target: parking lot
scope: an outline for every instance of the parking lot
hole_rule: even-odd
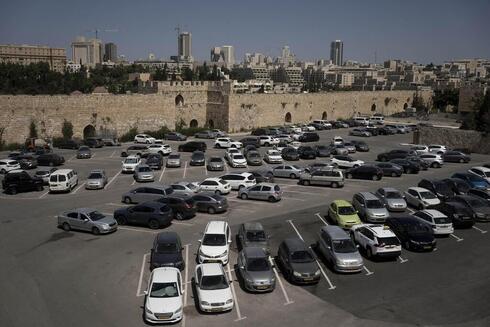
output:
[[[192,283],[200,234],[210,220],[227,220],[235,234],[241,222],[260,221],[271,236],[271,245],[274,255],[280,242],[287,237],[299,237],[311,246],[316,242],[319,229],[330,222],[324,217],[330,202],[337,199],[351,200],[354,193],[362,191],[375,191],[378,187],[391,186],[403,191],[417,184],[421,178],[446,178],[452,174],[490,161],[490,156],[474,154],[469,164],[446,164],[441,168],[399,177],[386,177],[379,181],[347,180],[345,187],[337,189],[298,185],[297,180],[275,178],[284,193],[281,201],[274,203],[238,199],[236,190],[227,196],[230,206],[227,212],[213,215],[200,213],[191,220],[175,221],[166,230],[176,231],[183,241],[186,267],[183,273],[185,294],[184,319],[177,325],[188,326],[312,326],[329,323],[336,326],[449,325],[490,326],[488,292],[490,285],[490,262],[487,257],[490,250],[490,226],[479,222],[471,229],[457,229],[449,238],[437,238],[437,250],[429,253],[417,253],[404,250],[396,260],[379,262],[366,259],[363,271],[358,274],[335,274],[318,255],[317,261],[322,273],[320,283],[312,286],[292,285],[284,279],[279,269],[274,269],[278,282],[273,293],[255,295],[244,291],[235,272],[237,246],[234,238],[229,263],[224,269],[231,278],[235,305],[231,312],[222,314],[201,314],[196,309]],[[0,325],[5,326],[143,326],[144,292],[149,275],[149,251],[157,231],[142,227],[122,226],[114,234],[98,236],[81,232],[65,232],[56,226],[56,215],[70,208],[90,207],[109,214],[124,205],[120,195],[141,183],[135,183],[132,175],[121,174],[121,150],[124,146],[95,149],[92,159],[76,159],[73,150],[58,150],[66,159],[64,166],[78,171],[79,185],[69,194],[49,194],[47,190],[13,195],[1,194],[0,237],[0,290]],[[412,134],[363,138],[347,136],[349,129],[319,131],[321,144],[328,144],[334,135],[339,135],[347,139],[363,139],[371,147],[370,152],[351,154],[355,158],[372,163],[377,154],[412,141]],[[163,168],[155,173],[156,181],[167,184],[179,181],[201,181],[208,177],[219,176],[229,171],[245,171],[256,168],[226,168],[225,172],[208,172],[204,166],[189,166],[190,153],[182,153],[182,168]],[[105,169],[110,181],[102,191],[85,190],[84,183],[89,171],[96,168]],[[212,141],[207,140],[206,156],[223,155],[224,150],[212,149]],[[301,160],[293,163],[305,167],[313,160]],[[175,152],[180,142],[169,142]],[[264,163],[263,167],[274,167]]]

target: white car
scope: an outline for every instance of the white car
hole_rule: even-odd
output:
[[[172,151],[172,149],[170,145],[166,144],[153,144],[149,146],[148,147],[148,153],[157,153],[163,156],[166,155],[170,154]]]
[[[468,170],[468,172],[482,178],[487,180],[490,184],[490,168],[483,167],[477,166],[479,167],[473,167]]]
[[[342,137],[339,136],[335,136],[332,141],[332,143],[334,146],[339,145],[343,145],[344,142]]]
[[[236,168],[240,167],[245,168],[247,167],[247,161],[245,157],[240,153],[236,153],[238,154],[232,154],[228,156],[228,162],[231,167]]]
[[[124,173],[129,172],[134,173],[136,168],[142,161],[140,157],[135,155],[133,155],[126,157],[122,162],[122,172]]]
[[[280,143],[279,139],[275,138],[275,137],[263,135],[264,136],[259,136],[259,142],[261,146],[265,146],[266,147],[276,145]]]
[[[307,125],[303,125],[305,126],[302,126],[302,131],[309,132],[314,131],[316,130],[314,126]]]
[[[280,142],[283,141],[287,143],[289,143],[293,141],[293,139],[290,135],[286,134],[281,134],[274,137],[278,139],[279,139]]]
[[[439,154],[444,154],[447,150],[446,146],[442,145],[432,144],[428,146],[429,152]]]
[[[198,259],[199,263],[215,262],[225,265],[229,262],[229,247],[232,241],[231,230],[227,222],[223,221],[209,221],[207,224],[202,237],[199,241]]]
[[[299,127],[294,125],[292,126],[291,127],[291,131],[292,129],[293,133],[300,133],[302,132],[301,127]]]
[[[1,174],[5,174],[13,170],[21,169],[20,164],[18,161],[9,159],[0,159],[0,172]]]
[[[218,137],[226,137],[227,135],[227,133],[218,129],[212,129],[211,131]]]
[[[411,148],[411,150],[415,151],[417,154],[422,155],[420,154],[425,154],[429,153],[429,149],[428,146],[424,145],[413,145]]]
[[[293,141],[287,146],[295,148],[297,150],[302,144],[301,142],[297,141]]]
[[[163,267],[154,269],[151,273],[148,284],[148,288],[145,292],[145,301],[144,320],[150,323],[172,323],[179,322],[183,317],[183,297],[184,293],[182,279],[179,269],[172,267]]]
[[[195,271],[194,281],[199,309],[204,312],[220,312],[232,310],[234,304],[230,284],[223,268],[220,264],[214,263],[208,263],[204,264],[200,264],[196,266]]]
[[[146,134],[137,134],[134,139],[135,144],[136,143],[140,143],[151,144],[155,143],[156,139]]]
[[[224,180],[230,184],[232,190],[239,190],[243,188],[251,186],[256,185],[256,181],[255,177],[252,173],[246,172],[242,172],[244,173],[231,173],[220,176],[220,179]]]
[[[453,233],[454,231],[453,225],[451,219],[439,211],[432,209],[427,209],[429,210],[424,210],[414,213],[413,216],[418,219],[422,222],[430,226],[432,230],[435,235],[444,235],[448,236],[448,235]]]
[[[440,201],[435,194],[428,190],[424,188],[418,187],[411,187],[404,193],[406,200],[407,204],[408,204],[421,210],[440,204]]]
[[[214,145],[217,148],[242,148],[243,146],[243,144],[241,142],[235,141],[229,138],[225,137],[226,138],[217,138]]]
[[[304,132],[300,131],[301,132],[294,132],[291,137],[292,137],[293,141],[298,141],[303,134],[304,136]]]
[[[267,150],[264,156],[264,161],[265,161],[270,164],[274,164],[278,163],[279,164],[283,163],[283,159],[280,152],[277,150]]]
[[[364,165],[364,161],[360,160],[353,159],[353,158],[347,155],[335,155],[331,160],[331,164],[333,164],[341,168],[353,168]]]
[[[217,194],[226,194],[230,193],[231,189],[231,187],[230,183],[219,178],[208,178],[199,184],[199,191],[208,191],[213,192]]]
[[[399,256],[402,250],[400,241],[388,226],[380,224],[360,224],[352,226],[350,232],[353,239],[365,252],[368,258],[379,257],[389,257],[393,258]]]
[[[229,162],[231,158],[232,155],[238,154],[242,154],[243,153],[239,150],[235,148],[228,148],[224,156],[225,160]]]

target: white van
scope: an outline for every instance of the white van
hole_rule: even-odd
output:
[[[49,192],[70,192],[73,188],[77,186],[78,182],[78,177],[75,171],[71,169],[62,169],[54,171],[50,176],[49,183]]]
[[[354,117],[353,119],[357,124],[361,126],[365,126],[369,125],[369,118],[365,117]]]
[[[384,117],[382,116],[373,116],[369,119],[370,123],[371,124],[376,125],[376,124],[380,125],[384,124]]]
[[[326,120],[313,120],[313,123],[319,124],[327,128],[331,128],[332,126],[333,125]]]

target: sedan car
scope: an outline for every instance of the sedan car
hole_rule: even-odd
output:
[[[213,139],[217,137],[217,134],[214,132],[210,130],[204,130],[206,131],[202,131],[195,134],[194,137],[197,138]]]
[[[468,170],[468,172],[473,174],[477,176],[487,180],[487,182],[490,182],[490,168],[485,167],[481,166],[480,167],[476,166],[478,167],[473,167]]]
[[[173,190],[172,196],[173,195],[191,196],[199,192],[199,183],[195,182],[191,182],[181,181],[171,184],[170,186]]]
[[[355,140],[353,140],[349,142],[354,145],[357,151],[362,152],[368,152],[370,149],[367,143],[363,141]]]
[[[208,193],[200,193],[192,196],[192,200],[194,201],[197,211],[202,212],[206,212],[212,214],[226,212],[228,208],[228,203],[225,197],[218,194]]]
[[[281,164],[283,161],[283,159],[280,152],[276,150],[267,150],[264,156],[264,161],[265,161],[270,164]]]
[[[213,192],[220,195],[222,194],[226,194],[230,193],[231,189],[231,187],[230,183],[220,178],[211,177],[206,179],[202,182],[199,185],[199,191],[204,191]]]
[[[403,245],[407,250],[432,251],[436,248],[436,241],[432,231],[428,226],[428,225],[421,222],[416,218],[409,215],[398,217],[392,217],[387,219],[385,223],[395,234]]]
[[[264,169],[265,170],[260,170],[248,171],[255,177],[256,183],[263,183],[265,182],[272,183],[274,182],[274,178],[273,171]]]
[[[282,195],[282,191],[279,186],[280,185],[268,183],[261,183],[259,184],[240,189],[238,193],[238,197],[244,200],[251,199],[259,200],[263,200],[271,202],[276,202],[281,200]]]
[[[57,216],[58,227],[61,227],[65,231],[76,230],[87,231],[91,232],[95,235],[102,234],[106,234],[117,230],[117,222],[113,217],[103,214],[94,209],[88,208],[80,208],[66,211]]]
[[[362,165],[364,166],[359,166],[354,168],[350,168],[346,170],[345,174],[347,179],[370,179],[376,181],[381,180],[383,176],[383,172],[379,167],[372,165]]]
[[[276,167],[272,170],[274,178],[275,177],[281,177],[295,179],[299,177],[300,175],[304,170],[304,169],[298,166],[294,165],[281,165]]]
[[[140,182],[153,182],[154,180],[154,175],[153,171],[148,165],[144,164],[140,164],[134,169],[134,173],[133,176],[135,181]]]
[[[227,157],[228,159],[228,163],[231,167],[236,168],[246,168],[247,164],[247,160],[246,159],[241,153],[236,153],[238,154],[231,154]]]
[[[87,180],[85,184],[85,189],[103,189],[108,182],[108,179],[106,174],[104,170],[97,169],[99,170],[92,170],[89,174],[87,178]]]
[[[358,128],[354,128],[354,129],[350,131],[349,135],[353,136],[370,137],[372,134],[368,131],[364,129]]]
[[[407,205],[405,198],[400,191],[394,188],[390,187],[384,187],[378,189],[375,194],[386,206],[389,211],[406,211]]]
[[[194,151],[191,156],[190,163],[189,161],[190,166],[204,166],[205,164],[205,156],[203,152],[201,151]]]
[[[313,148],[316,152],[316,156],[319,157],[330,157],[334,148],[331,146],[322,145],[318,145],[313,147]]]
[[[186,141],[188,137],[180,133],[176,132],[170,132],[164,135],[164,140],[184,141]]]
[[[170,225],[173,217],[172,211],[170,207],[164,204],[157,202],[148,202],[141,204],[117,209],[114,213],[114,217],[119,225],[128,225],[126,224],[134,225],[147,226],[152,229],[157,229],[168,226]]]
[[[347,149],[349,153],[356,153],[357,150],[355,145],[351,142],[344,142],[343,146]]]
[[[364,165],[364,161],[360,160],[357,160],[349,156],[336,155],[332,157],[331,163],[339,167],[340,168],[355,168]]]
[[[248,165],[257,166],[259,166],[263,164],[261,155],[260,154],[257,150],[249,150],[245,155],[246,160]]]
[[[181,152],[189,152],[200,151],[205,152],[207,148],[207,147],[206,143],[199,141],[191,141],[186,143],[178,145],[178,151]]]
[[[384,176],[399,177],[403,174],[403,170],[404,171],[402,167],[396,164],[388,162],[378,162],[373,165],[375,166],[382,170]]]
[[[471,188],[484,189],[482,190],[490,191],[490,184],[487,180],[483,178],[467,172],[462,172],[460,173],[455,173],[450,177],[454,178],[458,178],[463,180],[469,184]]]
[[[206,167],[208,171],[224,171],[225,167],[225,163],[223,159],[220,157],[219,157],[213,156],[215,157],[211,157],[207,162],[207,163]]]
[[[269,236],[264,229],[261,223],[255,222],[250,223],[245,223],[240,225],[239,230],[237,236],[237,246],[239,246],[239,249],[243,249],[247,247],[257,247],[261,248],[268,254],[270,254]]]
[[[136,203],[140,203],[157,200],[157,199],[162,197],[173,193],[173,189],[170,186],[154,184],[144,187],[139,187],[131,190],[127,192],[122,195],[122,202],[127,204]]]
[[[391,162],[389,163],[395,164],[403,168],[404,173],[409,174],[418,174],[420,170],[420,166],[417,164],[409,160],[405,159],[393,159],[389,161]]]
[[[182,271],[185,267],[185,263],[182,254],[183,246],[179,236],[176,232],[162,232],[158,233],[154,240],[153,245],[150,251],[150,270],[160,267],[174,267]]]
[[[472,212],[474,219],[479,222],[490,222],[490,203],[479,197],[468,195],[457,195],[451,199],[451,201],[458,202],[466,206],[467,209]]]
[[[92,153],[89,147],[87,146],[80,146],[77,151],[76,156],[77,159],[89,159],[92,157]]]
[[[287,238],[280,244],[277,257],[277,262],[281,269],[285,278],[293,283],[304,284],[315,284],[319,282],[321,274],[319,267],[311,250],[305,243],[304,241],[298,238]]]
[[[177,168],[181,167],[181,158],[180,154],[171,154],[167,157],[166,166],[168,168]]]
[[[300,158],[303,159],[316,159],[316,150],[314,149],[310,146],[300,146],[297,150]]]
[[[288,146],[281,151],[281,155],[284,160],[291,161],[295,161],[299,160],[299,155],[297,149]]]
[[[450,162],[467,163],[471,161],[471,157],[459,151],[446,151],[442,156],[444,162]]]
[[[343,200],[335,200],[329,206],[327,214],[327,218],[341,227],[345,229],[351,228],[352,226],[358,224],[362,224],[357,211],[350,202]]]
[[[434,209],[442,213],[446,216],[450,218],[454,228],[471,228],[475,223],[474,214],[472,210],[468,208],[468,206],[464,203],[452,200],[452,199],[435,206],[434,205]]]
[[[275,275],[269,260],[268,254],[261,247],[246,247],[239,253],[237,261],[238,274],[242,279],[244,289],[250,292],[255,292],[259,293],[264,292],[270,292],[274,290],[276,281]]]
[[[232,293],[228,279],[222,265],[219,263],[206,263],[202,264],[198,264],[195,269],[194,279],[193,279],[196,291],[197,301],[200,310],[204,312],[220,312],[232,310],[234,305]]]

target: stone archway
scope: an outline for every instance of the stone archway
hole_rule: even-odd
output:
[[[375,112],[376,110],[376,104],[372,104],[371,109],[372,112]]]
[[[175,99],[175,105],[179,107],[184,105],[184,99],[182,95],[180,94],[178,94]]]
[[[198,121],[196,119],[192,119],[190,122],[189,126],[192,128],[194,128],[198,127]]]
[[[209,119],[208,124],[209,128],[214,128],[214,121],[211,119]]]
[[[289,112],[287,112],[285,116],[285,122],[287,123],[291,123],[292,119],[291,113]]]
[[[86,139],[90,137],[92,137],[96,136],[96,130],[94,126],[89,124],[83,130],[83,138]]]
[[[408,104],[406,103],[404,103],[403,108],[405,111],[408,107]]]
[[[326,111],[325,110],[322,114],[322,118],[320,119],[324,120],[327,120],[328,115]]]

